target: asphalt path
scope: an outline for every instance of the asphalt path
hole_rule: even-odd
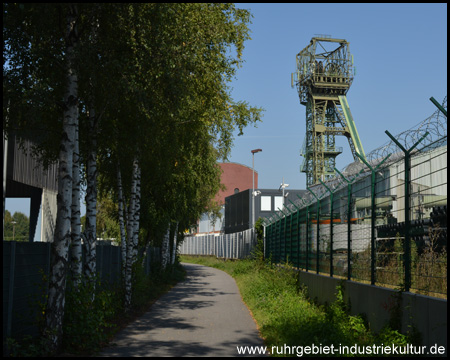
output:
[[[196,356],[212,356],[216,357],[227,356],[244,356],[238,354],[237,346],[264,346],[263,341],[260,337],[255,323],[241,297],[234,279],[223,271],[201,265],[182,263],[187,273],[184,281],[179,283],[154,303],[148,312],[118,333],[110,345],[101,352],[99,356],[159,356],[163,357]]]

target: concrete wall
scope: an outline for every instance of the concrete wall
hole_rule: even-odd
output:
[[[394,302],[396,291],[391,289],[354,282],[306,272],[300,271],[299,276],[301,283],[307,286],[310,299],[315,299],[320,303],[332,303],[335,299],[336,288],[340,283],[345,287],[344,296],[346,303],[350,305],[350,311],[351,315],[365,314],[370,324],[370,328],[376,332],[388,323],[390,318],[389,308]],[[402,296],[402,306],[403,310],[402,323],[402,332],[406,333],[411,325],[415,326],[422,336],[422,345],[429,347],[434,345],[443,346],[447,349],[447,300],[405,292]]]

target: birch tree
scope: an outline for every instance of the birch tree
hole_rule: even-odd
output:
[[[119,162],[117,162],[117,190],[118,212],[119,219],[120,235],[121,252],[122,264],[122,275],[125,280],[126,274],[126,260],[125,262],[127,252],[127,248],[125,228],[124,213],[124,203],[122,187],[122,180],[120,166]]]
[[[162,257],[162,268],[165,270],[170,263],[170,223],[167,225],[167,229],[162,242],[162,247],[161,251]]]
[[[51,263],[49,281],[48,301],[46,308],[46,333],[49,339],[49,346],[53,351],[59,347],[62,336],[62,322],[64,311],[64,306],[68,253],[70,238],[72,191],[72,178],[73,158],[78,112],[78,81],[75,66],[75,49],[78,40],[77,21],[78,12],[76,5],[69,5],[66,16],[66,32],[64,37],[66,46],[65,53],[65,67],[67,78],[66,89],[63,106],[63,132],[61,137],[59,157],[57,211],[54,238],[51,248]]]
[[[95,109],[91,108],[89,112],[89,128],[90,132],[89,141],[89,149],[86,167],[87,186],[86,191],[86,221],[84,234],[86,254],[86,258],[83,272],[86,278],[92,283],[96,273],[96,236],[96,214],[97,192],[97,168],[96,164],[97,160],[97,119]]]
[[[4,75],[7,79],[6,92],[12,101],[15,121],[11,130],[35,142],[35,153],[39,155],[45,164],[57,160],[59,165],[58,180],[57,213],[54,238],[51,248],[51,260],[48,297],[45,313],[45,334],[49,341],[48,348],[50,352],[59,348],[61,341],[65,299],[66,279],[68,269],[69,243],[73,232],[75,245],[75,258],[80,258],[77,243],[79,239],[79,226],[78,211],[79,205],[77,158],[80,150],[75,148],[78,125],[78,107],[80,103],[79,81],[79,69],[80,25],[85,14],[79,14],[79,4],[56,4],[3,4],[4,18],[4,56],[8,61],[6,68],[4,62]],[[85,11],[89,6],[80,5]],[[70,224],[73,214],[73,225]],[[79,269],[74,269],[77,274]]]
[[[219,158],[226,158],[232,143],[234,130],[260,121],[261,110],[231,98],[228,84],[242,60],[243,43],[248,39],[249,13],[230,4],[113,4],[4,4],[4,54],[10,63],[3,83],[11,100],[11,118],[22,120],[11,125],[22,134],[34,136],[47,161],[60,160],[57,231],[55,238],[47,317],[47,329],[56,329],[52,349],[58,346],[64,303],[64,294],[70,234],[70,217],[78,210],[70,208],[78,196],[73,191],[73,160],[77,110],[81,109],[80,140],[80,153],[86,169],[87,185],[87,222],[85,228],[88,257],[86,273],[93,277],[95,260],[97,173],[119,200],[119,223],[123,223],[121,235],[127,278],[127,307],[131,302],[131,271],[141,225],[158,246],[163,241],[166,260],[171,239],[166,240],[167,223],[174,221],[182,229],[211,205],[210,200],[220,187],[220,173],[216,163]],[[56,146],[55,137],[61,137],[61,144]],[[65,24],[62,30],[59,25],[66,16]],[[84,31],[76,31],[81,24]],[[103,136],[95,137],[100,130]],[[75,218],[72,230],[77,227]]]
[[[172,254],[171,263],[172,265],[175,264],[176,254],[177,248],[177,244],[178,226],[179,222],[176,222],[175,227],[175,229],[173,239],[173,250]]]
[[[73,179],[71,219],[71,264],[72,278],[76,287],[79,285],[82,273],[82,255],[81,232],[80,205],[80,185],[81,181],[80,170],[79,141],[79,132],[77,126],[76,132],[73,157],[73,164],[72,173]],[[76,120],[78,126],[78,116]]]

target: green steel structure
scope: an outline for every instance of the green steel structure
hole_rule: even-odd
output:
[[[334,39],[324,35],[313,37],[309,45],[296,55],[296,72],[291,75],[291,86],[297,88],[301,104],[306,106],[306,135],[301,151],[304,160],[299,171],[307,173],[307,185],[310,186],[335,176],[335,158],[343,151],[342,147],[336,147],[335,136],[346,136],[355,161],[360,161],[358,154],[365,159],[365,154],[346,98],[346,94],[352,83],[354,74],[353,63],[353,58],[349,50],[349,43],[342,39]]]

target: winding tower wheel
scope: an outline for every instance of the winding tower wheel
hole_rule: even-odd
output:
[[[354,159],[360,161],[357,155],[365,156],[346,98],[346,94],[353,80],[353,58],[349,51],[349,43],[345,40],[322,36],[313,37],[309,45],[296,55],[296,72],[292,74],[291,81],[292,88],[296,85],[301,104],[306,106],[306,134],[301,153],[304,159],[299,171],[307,173],[307,185],[310,186],[335,175],[335,165],[336,157],[343,151],[342,147],[336,147],[335,136],[345,136],[348,140]]]

